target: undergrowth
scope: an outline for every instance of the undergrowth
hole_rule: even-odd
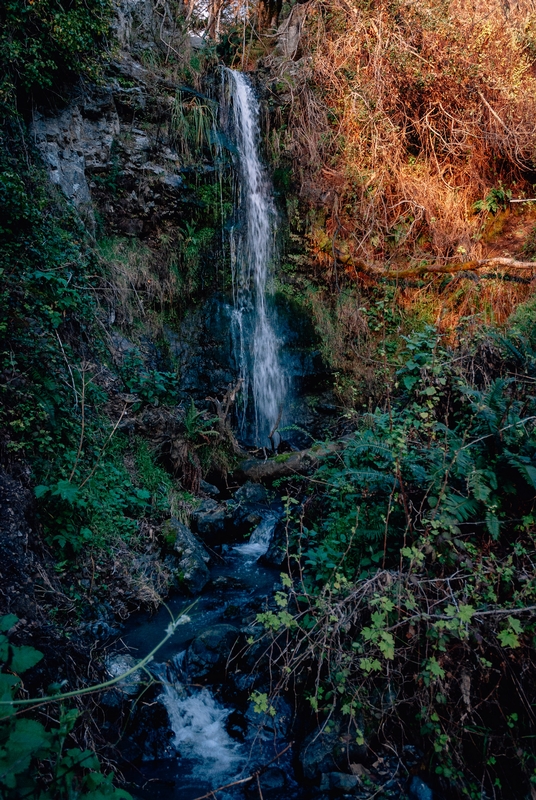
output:
[[[339,723],[358,745],[388,746],[401,755],[405,744],[419,742],[431,780],[451,797],[525,797],[536,780],[536,755],[532,738],[536,591],[533,576],[536,548],[534,507],[536,496],[536,400],[534,394],[536,355],[529,340],[516,325],[504,336],[493,330],[481,333],[480,340],[451,349],[432,326],[405,338],[404,356],[384,406],[354,417],[355,430],[343,450],[302,483],[291,480],[287,502],[288,574],[275,598],[275,610],[258,615],[271,641],[269,652],[274,675],[273,695],[297,685],[325,730]],[[519,310],[519,326],[528,318]]]

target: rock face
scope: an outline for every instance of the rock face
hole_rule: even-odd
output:
[[[199,594],[210,579],[210,573],[208,567],[210,556],[208,552],[195,536],[190,529],[173,517],[163,526],[163,534],[168,542],[174,538],[173,549],[175,554],[174,577],[179,587],[185,588],[192,594]]]
[[[239,370],[233,350],[232,331],[232,304],[229,299],[219,293],[210,297],[198,307],[187,312],[178,331],[174,332],[167,327],[164,331],[170,352],[178,365],[181,378],[181,390],[188,396],[194,399],[196,406],[202,408],[211,405],[206,401],[208,396],[223,396],[230,384],[235,384]]]
[[[187,660],[189,673],[195,678],[206,678],[218,670],[222,678],[226,662],[240,634],[239,630],[235,626],[227,624],[218,624],[209,628],[196,637],[188,649]]]
[[[71,105],[56,117],[46,117],[40,114],[35,115],[32,127],[34,140],[48,168],[51,181],[60,187],[68,199],[74,204],[89,227],[94,227],[94,215],[90,190],[87,176],[90,171],[103,171],[109,169],[114,139],[120,132],[120,123],[111,90],[99,92],[95,91],[92,97]]]

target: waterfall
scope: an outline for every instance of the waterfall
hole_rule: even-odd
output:
[[[243,404],[241,419],[241,433],[249,433],[248,426],[251,416],[248,412],[248,399],[252,397],[254,425],[253,437],[258,445],[269,445],[268,437],[281,420],[286,391],[286,382],[278,356],[278,340],[274,325],[274,314],[270,301],[272,290],[272,269],[276,253],[275,242],[276,214],[269,177],[260,157],[259,105],[249,80],[244,74],[225,68],[223,74],[230,105],[230,112],[227,126],[236,144],[239,185],[238,218],[231,232],[231,256],[233,279],[233,335],[235,355],[242,380]]]

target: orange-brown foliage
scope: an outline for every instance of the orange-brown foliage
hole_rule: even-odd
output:
[[[279,64],[280,76],[289,86],[289,126],[285,144],[301,177],[301,195],[315,205],[327,205],[331,215],[331,233],[357,257],[371,261],[478,258],[488,253],[482,235],[486,212],[475,213],[473,203],[501,185],[512,188],[515,197],[529,191],[536,160],[536,14],[532,3],[513,3],[510,12],[500,0],[483,3],[464,0],[395,0],[391,3],[362,0],[310,0],[299,62]]]

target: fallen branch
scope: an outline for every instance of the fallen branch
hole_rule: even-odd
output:
[[[391,270],[374,266],[360,261],[354,261],[348,256],[344,262],[353,267],[358,271],[362,271],[369,275],[378,277],[401,278],[412,277],[428,273],[437,274],[448,274],[462,272],[472,272],[490,266],[495,266],[513,269],[536,270],[536,262],[528,261],[521,261],[508,257],[494,257],[449,264],[421,265],[399,270]]]
[[[282,454],[263,461],[254,458],[243,461],[238,466],[237,477],[256,482],[269,481],[295,474],[302,474],[318,467],[321,461],[345,447],[346,442],[333,442],[326,444],[318,444],[307,450]]]

